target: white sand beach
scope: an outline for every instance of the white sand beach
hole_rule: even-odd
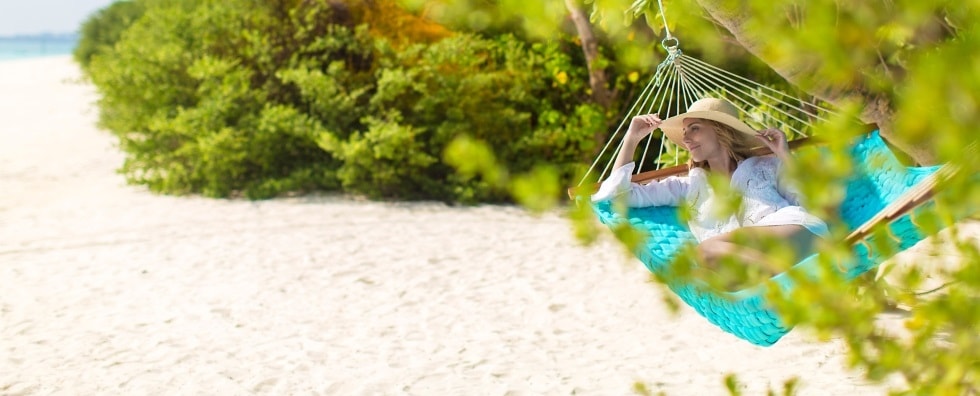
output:
[[[848,370],[842,342],[818,343],[805,331],[795,330],[773,347],[759,348],[716,329],[686,306],[675,316],[664,306],[661,288],[649,284],[648,272],[608,237],[594,246],[580,247],[560,212],[534,217],[517,208],[504,206],[451,207],[435,203],[377,203],[336,196],[282,199],[256,202],[153,195],[140,187],[128,186],[115,171],[124,160],[109,134],[96,128],[95,89],[80,81],[80,71],[68,57],[0,62],[0,320],[0,395],[159,395],[628,395],[637,380],[670,395],[725,395],[724,374],[737,373],[747,394],[761,394],[799,375],[802,395],[884,394],[886,386],[867,383],[861,372]],[[881,320],[900,322],[899,315]]]

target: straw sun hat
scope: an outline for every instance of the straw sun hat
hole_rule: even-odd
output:
[[[704,98],[695,102],[689,107],[687,112],[666,119],[661,123],[660,128],[671,141],[681,147],[686,147],[683,143],[683,136],[684,120],[690,118],[706,119],[716,121],[729,126],[741,133],[736,136],[752,147],[760,145],[759,141],[756,137],[757,131],[739,119],[739,110],[735,105],[725,99],[711,98]]]

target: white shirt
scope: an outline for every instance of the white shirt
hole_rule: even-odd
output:
[[[608,200],[620,195],[626,195],[626,202],[631,207],[660,206],[679,206],[685,202],[692,216],[688,224],[694,237],[700,242],[711,237],[732,231],[740,227],[795,224],[804,226],[816,235],[824,236],[828,235],[827,226],[823,221],[809,214],[800,205],[798,192],[781,179],[781,162],[776,156],[749,157],[739,163],[731,178],[731,189],[742,193],[742,202],[736,213],[728,216],[723,215],[722,201],[709,186],[707,171],[700,168],[691,169],[687,176],[674,176],[643,185],[630,182],[630,176],[635,166],[633,162],[614,170],[592,197],[593,202]]]

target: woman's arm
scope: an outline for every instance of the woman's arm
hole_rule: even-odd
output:
[[[785,133],[778,129],[773,128],[759,131],[757,135],[762,141],[776,156],[779,160],[777,171],[777,191],[788,201],[792,204],[797,206],[801,204],[800,199],[801,194],[791,181],[787,180],[786,169],[787,166],[792,166],[792,158],[790,154],[787,139]]]
[[[654,130],[659,127],[662,121],[657,114],[638,115],[632,119],[628,130],[623,139],[621,147],[613,169],[617,169],[633,161],[633,156],[640,141]]]
[[[776,190],[791,204],[799,206],[801,193],[788,178],[786,167],[793,166],[793,159],[789,153],[789,144],[786,140],[786,133],[778,129],[765,129],[756,134],[762,141],[779,159],[779,164],[776,169]]]
[[[624,138],[611,175],[602,184],[598,192],[592,196],[593,202],[607,200],[617,195],[626,192],[626,203],[631,207],[637,207],[667,205],[677,205],[685,198],[689,183],[688,177],[673,177],[643,185],[630,183],[630,174],[633,169],[633,155],[640,141],[661,125],[662,121],[657,114],[649,114],[634,117]]]
[[[785,163],[787,163],[791,160],[787,138],[785,133],[779,129],[775,128],[769,128],[771,129],[760,130],[756,135],[766,147],[770,149],[776,156],[778,158]]]

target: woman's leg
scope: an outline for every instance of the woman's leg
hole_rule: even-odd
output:
[[[812,254],[815,250],[815,243],[819,237],[800,225],[779,225],[769,226],[746,227],[724,234],[713,237],[701,242],[696,249],[702,266],[712,270],[717,270],[722,259],[728,257],[734,258],[744,263],[752,263],[767,269],[774,275],[787,269],[787,265],[779,265],[781,260],[775,257],[778,253],[772,250],[782,250],[791,255],[791,262],[794,263]]]

